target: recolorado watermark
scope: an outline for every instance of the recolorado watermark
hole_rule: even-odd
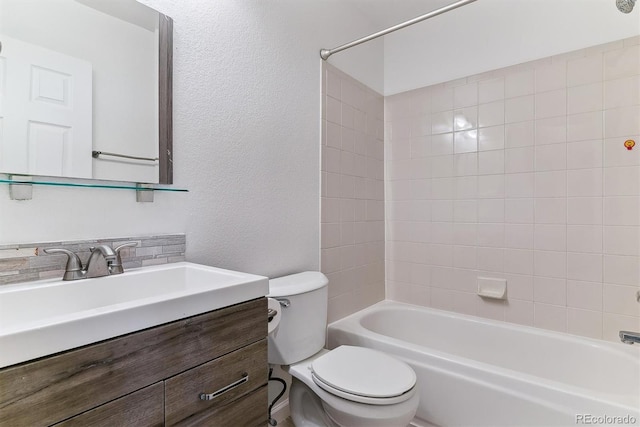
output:
[[[629,415],[618,415],[614,416],[608,415],[579,414],[578,414],[576,414],[576,418],[575,420],[576,424],[591,425],[637,425],[637,418],[633,416]]]

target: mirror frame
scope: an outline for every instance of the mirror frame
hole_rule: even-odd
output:
[[[173,92],[172,88],[173,72],[173,20],[169,17],[159,12],[159,65],[158,69],[159,93],[159,151],[158,155],[159,159],[159,184],[173,184],[173,125],[172,120],[173,114]]]

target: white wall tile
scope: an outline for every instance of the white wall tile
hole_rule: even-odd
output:
[[[602,313],[597,311],[593,311],[570,308],[567,311],[567,333],[598,339],[602,339]]]
[[[543,145],[535,147],[535,171],[541,171],[566,170],[567,166],[567,147],[563,144],[554,144],[552,145]]]
[[[634,76],[625,78],[607,81],[604,84],[604,109],[613,109],[623,107],[632,106],[640,104],[640,76]]]
[[[504,254],[504,271],[507,273],[511,273],[521,275],[526,275],[531,276],[534,271],[534,264],[533,251],[529,250],[513,249],[505,249]],[[513,280],[508,280],[509,294],[513,296]]]
[[[637,119],[640,117],[640,106],[629,106],[618,108],[605,110],[604,115],[604,135],[606,138],[617,137],[621,137],[640,134],[640,120]]]
[[[561,251],[566,251],[566,225],[558,225],[536,224],[534,228],[534,248],[538,250]]]
[[[534,224],[505,224],[505,247],[516,249],[534,249]]]
[[[578,253],[568,252],[567,255],[567,278],[573,280],[596,282],[601,281],[603,276],[603,260],[601,254]]]
[[[478,192],[477,194],[478,198],[504,198],[505,192],[505,175],[484,175],[478,177]]]
[[[614,255],[631,255],[636,256],[640,255],[640,227],[636,226],[605,226],[603,235],[604,243],[604,253]]]
[[[615,138],[605,139],[604,144],[604,167],[623,166],[640,165],[640,149],[627,150],[624,146],[624,142],[628,138],[625,137],[621,138]],[[630,137],[635,140],[637,144],[640,143],[640,137]]]
[[[492,127],[482,128],[478,130],[478,151],[498,150],[502,150],[505,145],[505,126],[494,126]]]
[[[453,111],[442,111],[444,112],[433,113],[431,117],[432,134],[439,134],[451,132],[453,131]]]
[[[567,319],[566,308],[542,303],[534,303],[534,326],[560,332],[566,332],[567,328]]]
[[[440,85],[433,88],[431,92],[431,112],[439,112],[453,109],[453,88]]]
[[[561,116],[539,119],[535,121],[535,145],[556,144],[567,142],[567,119],[565,115]]]
[[[640,74],[640,61],[638,61],[640,46],[633,46],[604,53],[604,79],[608,80],[626,77]]]
[[[603,109],[603,84],[601,82],[591,84],[569,88],[567,91],[567,114],[575,114],[595,111],[599,111]]]
[[[603,144],[602,140],[592,140],[588,141],[572,142],[567,144],[567,168],[570,169],[595,168],[603,167]]]
[[[567,116],[567,141],[578,141],[599,139],[603,137],[603,116],[602,112],[588,112],[590,113],[585,113],[570,115]]]
[[[535,197],[562,197],[566,196],[566,171],[553,171],[549,172],[535,172]]]
[[[597,53],[581,58],[567,61],[567,82],[570,87],[599,82],[603,81],[603,57],[602,53]]]
[[[477,105],[478,101],[478,90],[477,83],[472,83],[461,86],[454,87],[454,108],[469,107],[467,106]]]
[[[533,301],[533,275],[527,275],[504,273],[503,277],[507,280],[508,292],[508,299],[507,304],[514,300],[518,300]]]
[[[433,135],[431,138],[431,156],[438,156],[450,154],[453,154],[453,133],[445,133],[443,134]]]
[[[534,252],[534,274],[537,276],[548,277],[552,277],[564,279],[567,274],[567,259],[566,252],[535,251]]]
[[[505,149],[505,173],[517,173],[530,172],[534,171],[535,159],[534,154],[535,152],[534,147],[524,147],[520,148]]]
[[[509,300],[505,308],[505,320],[508,322],[529,326],[533,326],[534,320],[534,306],[532,302],[528,301],[514,300]]]
[[[453,266],[457,268],[475,269],[477,264],[477,256],[476,252],[477,250],[475,246],[453,246]]]
[[[505,146],[508,148],[516,148],[530,146],[534,145],[535,139],[534,121],[525,121],[523,122],[513,123],[505,125]],[[565,121],[565,128],[563,134],[563,138],[566,138],[566,119]]]
[[[436,222],[453,222],[453,200],[431,200],[431,221]]]
[[[487,127],[500,125],[504,124],[505,118],[505,105],[503,100],[479,105],[478,110],[478,127]]]
[[[567,170],[567,196],[572,197],[578,197],[601,196],[603,189],[603,173],[602,169],[583,169],[579,170]]]
[[[457,200],[453,202],[454,206],[454,222],[477,222],[477,200]]]
[[[453,158],[454,160],[454,176],[463,176],[478,175],[478,153],[471,152],[469,153],[455,154]]]
[[[478,99],[479,103],[486,103],[494,101],[503,100],[505,97],[505,83],[503,77],[493,79],[485,80],[478,82]]]
[[[511,123],[525,121],[534,119],[534,96],[531,95],[507,99],[505,102],[505,123]]]
[[[566,89],[562,89],[546,92],[536,93],[535,98],[535,119],[541,119],[550,117],[563,116],[567,114],[567,93]]]
[[[487,247],[497,247],[501,248],[505,246],[505,224],[499,223],[481,223],[477,225],[477,245]]]
[[[541,92],[550,91],[558,89],[562,89],[566,87],[567,75],[567,66],[565,62],[556,63],[540,66],[535,68],[535,87],[536,93]]]
[[[603,220],[605,225],[640,225],[640,212],[639,197],[630,197],[605,197],[603,207]]]
[[[508,73],[505,78],[505,98],[511,98],[533,94],[535,90],[535,82],[534,71],[531,69],[512,73]]]
[[[505,202],[505,219],[507,223],[526,224],[530,224],[534,222],[534,205],[535,201],[531,198],[524,198],[522,199],[507,199]]]
[[[603,242],[602,227],[598,226],[578,225],[569,225],[567,228],[567,250],[570,252],[577,252],[602,253],[603,247]]]
[[[566,305],[566,280],[562,279],[543,277],[534,277],[534,301],[544,303],[558,305],[562,306]]]
[[[535,198],[535,222],[539,224],[566,224],[567,214],[567,203],[565,198]]]
[[[602,213],[603,205],[602,198],[594,197],[569,197],[567,200],[567,223],[573,225],[598,225],[602,224],[603,217]]]
[[[597,311],[602,311],[603,291],[603,285],[599,282],[587,282],[571,280],[567,280],[567,304],[569,307],[585,309]]]
[[[454,132],[454,153],[458,154],[459,153],[477,152],[477,130],[472,130],[468,131]]]
[[[640,195],[640,166],[632,166],[628,167],[620,167],[604,168],[604,196],[635,196]]]
[[[637,301],[637,293],[640,289],[640,286],[627,286],[607,284],[605,282],[603,290],[603,309],[605,312],[640,317],[640,305]]]
[[[478,161],[477,173],[481,175],[500,174],[505,172],[505,150],[494,150],[492,151],[480,152],[477,157]]]
[[[477,223],[456,223],[453,225],[452,238],[451,243],[456,245],[469,246],[477,245]]]
[[[480,222],[491,223],[495,222],[496,223],[504,222],[505,218],[505,199],[482,199],[478,201],[478,221]]]
[[[500,248],[478,247],[477,256],[477,260],[478,264],[477,269],[490,272],[502,272],[504,267],[504,249]]]
[[[478,107],[474,106],[472,107],[468,107],[454,111],[454,131],[459,131],[463,130],[476,129],[478,126]]]
[[[630,256],[604,255],[604,283],[617,284],[636,286],[640,283],[640,266],[638,257]]]
[[[535,173],[519,173],[517,174],[509,174],[505,176],[506,192],[506,197],[511,198],[521,198],[532,197],[534,196],[535,182]]]

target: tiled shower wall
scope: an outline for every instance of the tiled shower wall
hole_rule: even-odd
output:
[[[616,341],[619,329],[640,330],[640,304],[636,300],[640,282],[640,40],[636,37],[387,97],[385,101],[387,224],[387,298],[500,320]],[[485,300],[477,296],[477,276],[506,278],[508,285],[508,301]],[[626,140],[635,140],[636,147],[629,151],[624,145]]]
[[[336,320],[385,298],[384,211],[384,146],[383,142],[384,126],[383,118],[384,104],[383,96],[325,62],[323,68],[322,98],[323,102],[322,137],[321,240],[321,270],[329,277],[329,321]]]

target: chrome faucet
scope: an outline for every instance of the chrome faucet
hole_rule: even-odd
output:
[[[102,277],[110,274],[110,269],[111,265],[116,259],[116,255],[113,249],[109,246],[105,244],[90,248],[91,253],[86,265],[86,274],[85,278],[89,278]]]
[[[628,344],[640,343],[640,333],[628,331],[619,331],[619,336],[622,342]]]
[[[90,248],[91,253],[88,260],[85,268],[83,268],[81,260],[77,254],[66,249],[58,248],[44,249],[44,253],[51,254],[62,253],[68,256],[68,258],[63,279],[66,281],[100,277],[116,274],[120,274],[124,272],[122,261],[120,254],[120,250],[126,247],[132,247],[137,245],[137,242],[129,242],[118,246],[115,250],[105,244],[95,246]]]

